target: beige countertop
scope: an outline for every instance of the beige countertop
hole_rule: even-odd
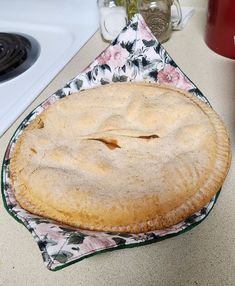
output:
[[[171,286],[180,285],[208,285],[215,286],[234,285],[235,277],[235,197],[234,193],[235,179],[233,175],[235,171],[235,163],[233,159],[230,171],[218,200],[210,215],[200,225],[188,232],[173,238],[149,245],[135,248],[121,250],[100,254],[72,265],[62,270],[55,272],[48,271],[43,262],[40,252],[30,233],[20,224],[15,221],[4,209],[2,200],[0,200],[0,285],[71,285],[75,284],[80,285],[163,285]],[[164,46],[178,65],[207,97],[216,111],[220,114],[228,129],[231,137],[233,153],[235,149],[235,62],[218,55],[211,51],[205,44],[203,39],[206,10],[206,0],[181,1],[184,5],[195,6],[195,14],[183,31],[174,32],[170,40]],[[28,113],[48,96],[61,87],[69,80],[75,76],[93,60],[108,44],[102,42],[98,31],[90,40],[45,89],[33,103],[18,119],[13,125],[0,139],[0,156],[2,160],[7,145],[15,129]]]

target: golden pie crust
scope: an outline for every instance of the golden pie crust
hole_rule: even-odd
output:
[[[81,228],[100,231],[129,232],[136,233],[165,228],[180,222],[196,212],[206,205],[221,187],[229,168],[231,158],[229,137],[225,127],[218,115],[205,103],[196,97],[184,91],[154,84],[142,83],[115,83],[76,93],[55,102],[33,120],[24,130],[17,141],[10,164],[12,183],[16,198],[21,206],[32,213],[56,220],[61,223]]]

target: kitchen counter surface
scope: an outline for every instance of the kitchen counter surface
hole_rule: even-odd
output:
[[[40,252],[30,233],[20,224],[15,221],[4,209],[2,200],[0,200],[0,286],[15,285],[71,285],[75,284],[80,285],[163,285],[171,286],[180,285],[206,285],[221,286],[234,285],[235,277],[235,207],[235,197],[234,193],[235,179],[233,175],[235,171],[235,163],[233,158],[230,171],[218,200],[211,213],[204,222],[190,231],[179,236],[156,243],[140,247],[115,251],[98,255],[74,264],[62,270],[55,272],[48,271],[43,263]],[[174,32],[170,40],[164,46],[178,65],[198,87],[209,100],[213,107],[220,115],[228,128],[231,138],[233,153],[235,149],[235,61],[220,56],[211,51],[206,45],[203,40],[206,12],[206,0],[186,0],[181,2],[184,6],[195,6],[195,13],[183,31]],[[42,101],[85,68],[107,45],[101,39],[98,31],[90,40],[56,77],[4,135],[0,139],[0,156],[2,160],[7,145],[15,129],[26,115]]]

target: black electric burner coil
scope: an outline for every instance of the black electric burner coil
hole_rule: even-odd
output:
[[[28,69],[37,59],[39,55],[39,45],[35,39],[29,36],[19,34],[9,33],[0,33],[0,82],[2,82],[13,78],[19,75]]]

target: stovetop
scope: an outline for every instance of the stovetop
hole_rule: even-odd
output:
[[[35,63],[38,58],[40,54],[40,46],[38,42],[33,38],[28,35],[25,36],[21,34],[9,33],[0,33],[0,83],[7,81],[13,78],[18,76],[24,72],[28,69]]]
[[[96,31],[98,28],[98,16],[96,4],[96,0],[69,0],[65,1],[59,0],[0,0],[0,32],[15,33],[34,39],[39,45],[39,54],[37,59],[26,71],[15,77],[0,82],[0,135],[2,135],[7,129],[27,107],[40,93],[64,66],[78,51]]]

